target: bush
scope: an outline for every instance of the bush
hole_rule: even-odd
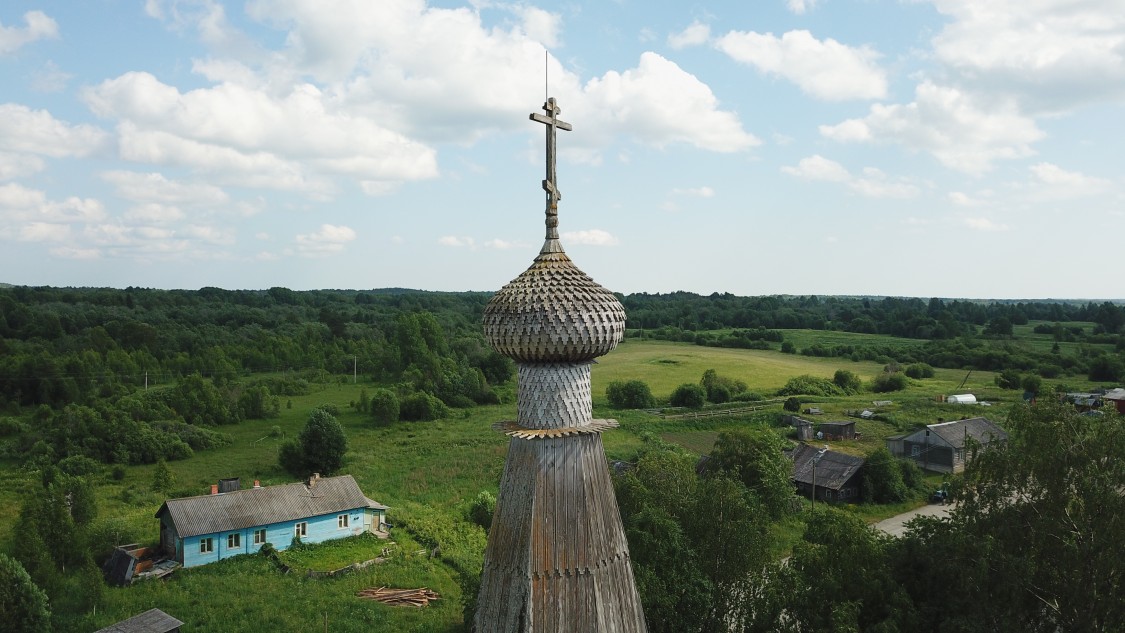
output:
[[[469,519],[474,523],[480,526],[487,532],[490,528],[496,504],[496,498],[490,491],[481,491],[477,496],[472,505],[469,511]]]
[[[934,371],[933,367],[925,363],[915,363],[910,365],[905,369],[905,373],[908,377],[916,379],[932,378],[934,375]]]
[[[375,422],[385,424],[393,423],[398,421],[400,417],[400,403],[396,394],[392,391],[388,389],[376,389],[372,395],[368,404],[371,414]]]
[[[688,383],[681,385],[674,390],[670,398],[670,405],[677,407],[683,407],[695,409],[699,409],[703,407],[706,400],[706,394],[704,390],[700,385]]]
[[[740,402],[758,402],[766,399],[764,396],[755,392],[746,391],[733,396],[732,400]]]
[[[719,404],[727,402],[736,394],[746,391],[747,385],[741,381],[718,375],[714,369],[709,369],[704,372],[699,385],[705,390],[706,399],[714,403]]]
[[[871,389],[873,392],[880,393],[904,390],[908,385],[908,379],[903,373],[896,372],[894,373],[884,373],[876,377],[872,382]]]
[[[448,416],[448,408],[440,399],[426,392],[416,392],[401,400],[400,411],[400,418],[409,421],[429,421],[439,419]]]
[[[796,354],[797,350],[795,344],[791,341],[786,340],[782,342],[781,347],[781,352],[788,354]]]
[[[647,409],[655,406],[655,399],[647,383],[639,380],[631,380],[629,381],[613,381],[607,386],[606,393],[610,406],[617,409]]]
[[[847,394],[852,395],[858,393],[862,390],[862,381],[858,375],[848,370],[840,369],[834,373],[833,383]]]
[[[994,381],[996,385],[1003,389],[1012,389],[1012,390],[1020,388],[1021,377],[1019,372],[1014,369],[1006,369],[995,376]]]
[[[799,412],[801,403],[799,399],[795,396],[791,396],[784,401],[783,408],[784,410],[792,412]]]
[[[802,375],[790,379],[783,388],[779,390],[777,395],[782,396],[808,395],[817,396],[835,396],[843,394],[842,390],[830,380],[809,375]]]

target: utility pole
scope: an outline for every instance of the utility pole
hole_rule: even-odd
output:
[[[812,509],[815,510],[816,486],[816,467],[819,461],[828,450],[828,446],[826,444],[824,448],[818,451],[817,455],[813,457],[812,464]]]
[[[148,372],[146,369],[145,374],[145,391],[149,390],[148,389]]]
[[[356,384],[357,380],[357,355],[353,355],[353,384]]]

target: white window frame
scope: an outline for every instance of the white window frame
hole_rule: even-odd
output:
[[[294,524],[294,538],[304,538],[307,536],[307,532],[308,522],[302,522]]]
[[[911,457],[918,457],[921,453],[921,448],[919,445],[915,444],[911,446]]]
[[[236,549],[241,548],[241,533],[232,533],[227,535],[228,545],[228,549]]]
[[[267,542],[266,537],[266,529],[259,529],[254,531],[254,544],[259,545],[263,544]]]
[[[349,527],[349,514],[343,514],[338,516],[338,529],[344,529]]]
[[[200,538],[200,554],[213,553],[213,538],[207,537],[209,538]]]

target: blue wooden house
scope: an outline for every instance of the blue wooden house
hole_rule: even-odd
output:
[[[212,494],[165,501],[155,515],[160,521],[160,548],[186,568],[206,564],[241,554],[257,552],[267,541],[279,550],[287,549],[298,536],[303,543],[315,543],[369,532],[386,537],[386,507],[366,497],[351,475],[323,478],[315,474],[304,482],[274,486],[237,490],[219,492],[219,486],[212,486]]]

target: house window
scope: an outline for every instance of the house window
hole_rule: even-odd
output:
[[[294,525],[294,536],[297,538],[304,538],[307,534],[307,522],[301,522]]]
[[[228,534],[228,549],[233,549],[241,547],[240,540],[240,533]]]
[[[211,553],[213,550],[213,538],[204,538],[200,540],[200,554]]]
[[[260,545],[266,543],[266,530],[264,529],[254,530],[254,545]]]
[[[912,445],[911,448],[911,457],[915,457],[919,456],[921,447],[917,445]]]
[[[345,514],[346,515],[338,515],[338,528],[347,528],[349,525],[349,516]]]
[[[964,453],[963,449],[956,449],[955,452],[955,457],[957,461],[963,461],[964,459]]]

